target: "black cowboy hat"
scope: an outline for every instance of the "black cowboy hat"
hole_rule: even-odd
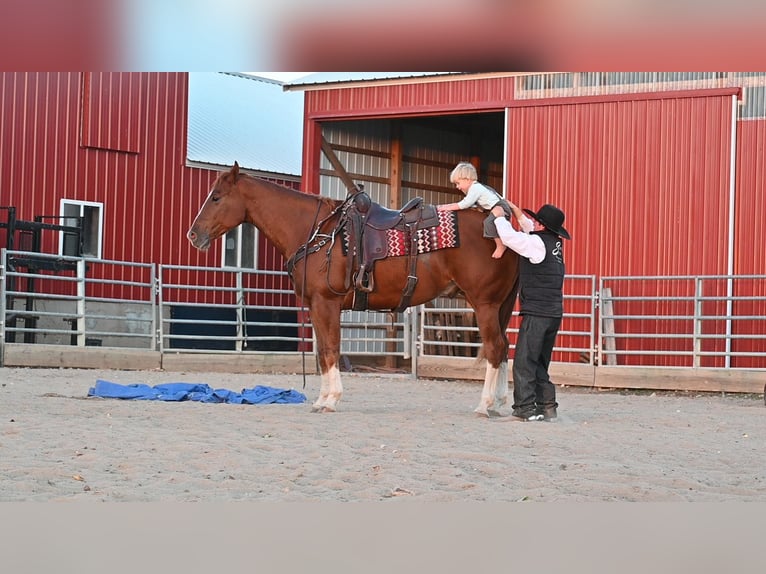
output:
[[[546,204],[539,208],[537,213],[529,209],[523,209],[523,211],[532,217],[549,230],[566,239],[571,239],[570,235],[562,225],[564,221],[565,217],[564,213],[558,208],[550,204]]]

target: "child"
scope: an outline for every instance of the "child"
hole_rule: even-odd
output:
[[[461,162],[453,170],[450,175],[450,180],[465,196],[460,202],[438,205],[437,210],[452,211],[466,209],[473,207],[479,207],[488,213],[495,206],[500,206],[509,218],[512,214],[510,204],[490,187],[479,183],[476,168],[468,162]],[[499,238],[494,222],[495,216],[491,214],[484,221],[484,237],[494,238],[496,248],[492,254],[493,258],[500,259],[507,248]]]

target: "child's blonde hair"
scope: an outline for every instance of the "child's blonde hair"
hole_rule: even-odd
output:
[[[466,179],[474,181],[478,181],[478,175],[474,166],[468,162],[461,162],[453,169],[450,175],[450,182],[455,184],[458,179]]]

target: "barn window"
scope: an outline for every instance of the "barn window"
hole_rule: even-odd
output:
[[[744,96],[742,105],[740,106],[739,117],[751,119],[756,118],[762,118],[766,117],[766,87],[762,86],[752,86],[743,89]]]
[[[248,223],[243,223],[226,234],[223,244],[223,265],[226,267],[238,267],[255,269],[257,265],[256,249],[257,231],[255,227]]]
[[[556,89],[571,88],[573,77],[571,73],[548,73],[546,74],[532,75],[523,77],[523,84],[522,89],[527,90],[543,90]]]
[[[103,216],[103,203],[68,200],[61,200],[60,209],[62,225],[73,227],[81,227],[82,233],[80,238],[76,232],[59,231],[59,254],[67,256],[95,258],[101,258],[102,248]]]

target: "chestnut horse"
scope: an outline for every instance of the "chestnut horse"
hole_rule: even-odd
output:
[[[343,201],[296,191],[240,172],[236,161],[232,169],[220,173],[187,234],[189,240],[198,249],[207,250],[213,241],[245,221],[254,225],[271,241],[286,260],[295,261],[298,251],[302,255],[290,272],[295,292],[307,305],[315,335],[321,380],[319,396],[312,406],[313,412],[332,412],[336,410],[343,392],[339,367],[341,330],[341,310],[353,308],[354,288],[348,281],[347,266],[351,264],[342,251],[341,238],[336,239]],[[474,310],[482,342],[481,356],[487,361],[484,383],[479,404],[474,411],[481,416],[497,416],[508,395],[508,343],[506,331],[516,299],[518,274],[518,255],[507,249],[501,259],[493,259],[494,241],[483,237],[483,214],[476,210],[456,211],[459,233],[459,245],[418,255],[416,270],[417,282],[408,305],[414,306],[427,302],[451,290],[460,289]],[[375,287],[368,295],[367,309],[390,310],[400,305],[403,289],[411,274],[406,257],[385,257],[375,263]]]

